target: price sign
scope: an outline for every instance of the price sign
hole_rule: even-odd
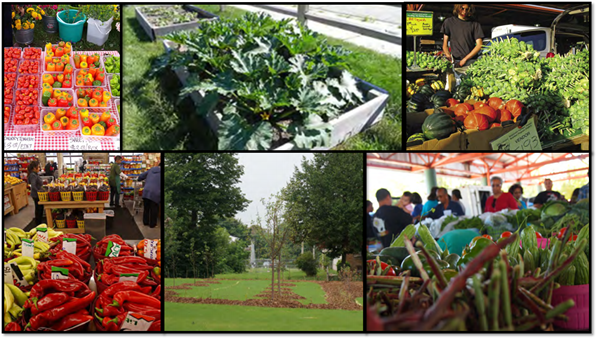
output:
[[[138,313],[128,312],[128,313],[121,326],[121,331],[147,331],[156,318],[148,316],[139,314]]]
[[[68,140],[69,150],[102,150],[101,143],[102,142],[94,140],[90,140],[80,137],[69,137]]]
[[[67,238],[63,238],[62,246],[62,250],[72,254],[76,255],[76,248],[77,244],[76,243],[76,239]]]
[[[9,280],[17,283],[15,285],[24,287],[29,286],[29,283],[25,278],[17,263],[12,262],[14,263],[10,263],[10,267],[12,271],[14,277]]]
[[[145,239],[145,246],[144,257],[149,259],[156,260],[157,256],[157,246],[158,242],[154,240]]]
[[[532,117],[523,127],[514,129],[497,139],[490,142],[493,150],[505,151],[516,150],[532,151],[535,150],[539,151],[543,149],[539,140],[534,119]]]
[[[4,145],[6,150],[17,150],[21,151],[30,150],[34,150],[35,137],[31,136],[22,136],[14,137],[4,136]]]
[[[129,281],[136,282],[138,278],[139,274],[138,273],[134,273],[126,274],[122,273],[119,277],[119,282]]]
[[[54,280],[62,280],[69,279],[68,274],[70,273],[69,272],[67,268],[57,267],[52,266],[51,269],[51,279]]]
[[[118,257],[121,247],[121,245],[114,243],[111,241],[109,241],[106,251],[105,256],[108,257]]]
[[[406,24],[407,36],[428,36],[433,35],[433,12],[411,11],[407,11]]]
[[[49,243],[48,235],[47,231],[47,227],[37,227],[37,241],[43,242],[45,243]]]
[[[32,258],[34,258],[34,241],[31,239],[22,239],[22,255],[25,256]]]
[[[12,271],[10,264],[6,263],[4,265],[4,283],[7,284],[14,284],[13,280],[13,276]]]

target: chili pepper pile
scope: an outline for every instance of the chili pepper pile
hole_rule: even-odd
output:
[[[26,315],[27,323],[25,330],[36,331],[63,331],[86,323],[92,320],[93,317],[88,312],[89,307],[95,298],[96,293],[90,290],[86,284],[76,280],[67,279],[65,280],[43,280],[37,283],[32,289],[29,298],[25,303],[24,308],[29,311]]]
[[[156,319],[150,326],[148,331],[161,331],[161,301],[149,294],[152,287],[140,287],[136,282],[126,281],[112,285],[101,293],[95,302],[94,306],[94,315],[98,329],[105,331],[119,331],[124,320],[130,312],[152,317]]]
[[[76,253],[78,257],[85,261],[88,261],[91,254],[91,243],[92,237],[88,234],[70,234],[66,235],[60,235],[49,240],[54,244],[50,250],[51,256],[58,254],[62,249],[63,239],[65,238],[76,239]]]
[[[540,267],[526,267],[523,258],[518,254],[518,260],[512,260],[511,252],[517,253],[520,239],[517,232],[509,237],[501,239],[498,243],[491,243],[461,268],[460,273],[451,278],[442,269],[434,256],[424,247],[421,252],[434,275],[431,279],[423,267],[421,259],[415,253],[412,243],[407,239],[405,244],[422,278],[412,277],[409,270],[402,272],[397,276],[367,275],[368,290],[367,327],[369,331],[512,331],[547,330],[552,329],[554,320],[566,320],[565,312],[575,304],[571,299],[554,306],[551,305],[551,295],[557,285],[554,281],[575,259],[588,243],[587,239],[582,239],[577,247],[566,257],[560,259],[561,249],[554,249],[543,273]],[[533,246],[537,249],[536,241]]]
[[[95,278],[98,283],[98,290],[102,290],[102,284],[108,286],[113,285],[119,282],[121,275],[126,274],[138,274],[136,281],[141,287],[149,286],[153,289],[157,287],[160,283],[158,276],[160,272],[154,269],[158,268],[147,264],[147,260],[145,258],[136,256],[127,256],[125,257],[105,258],[97,262],[95,270]]]
[[[105,237],[97,243],[93,250],[93,255],[97,262],[101,260],[106,258],[105,256],[108,245],[110,241],[122,246],[121,247],[118,257],[129,256],[133,256],[133,247],[129,246],[119,235],[113,234]]]
[[[57,258],[41,263],[37,266],[41,280],[52,279],[51,275],[52,273],[52,267],[59,267],[68,269],[68,277],[88,284],[92,273],[90,264],[78,256],[65,251],[60,251],[54,256]]]

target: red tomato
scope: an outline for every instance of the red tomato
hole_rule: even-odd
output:
[[[12,88],[5,88],[4,91],[3,103],[5,104],[9,104],[13,103],[14,95],[14,89]]]
[[[39,106],[27,106],[19,105],[15,107],[14,125],[34,125],[39,123]]]
[[[23,58],[26,59],[33,59],[33,60],[37,59],[37,60],[41,59],[41,49],[31,48],[24,48],[23,51]]]
[[[5,59],[9,58],[13,58],[20,59],[21,57],[21,50],[18,48],[9,47],[4,49],[4,57]]]
[[[38,88],[40,84],[39,83],[39,75],[35,74],[31,75],[23,75],[19,75],[19,76],[17,80],[17,88]]]
[[[4,72],[7,73],[13,73],[17,71],[17,67],[19,60],[20,59],[16,59],[10,58],[4,60]]]
[[[18,106],[19,105],[34,105],[38,103],[38,96],[39,92],[38,89],[34,89],[30,88],[31,89],[18,89],[16,93],[16,98]]]
[[[490,240],[493,240],[491,236],[487,234],[481,236],[485,238],[486,238]]]
[[[391,266],[390,268],[386,274],[386,276],[396,276],[395,272]],[[381,262],[381,270],[384,271],[388,266],[388,264],[384,262]],[[377,262],[375,259],[371,259],[367,261],[369,265],[371,263],[375,263]]]
[[[506,231],[501,234],[501,238],[507,238],[511,236],[512,234],[512,232],[508,231]]]
[[[4,73],[4,87],[6,88],[10,88],[14,87],[15,82],[17,73]]]

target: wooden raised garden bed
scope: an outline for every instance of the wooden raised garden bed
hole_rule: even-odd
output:
[[[163,36],[176,31],[191,30],[199,26],[200,22],[206,20],[215,20],[218,16],[192,5],[184,5],[180,6],[170,5],[150,5],[146,6],[139,6],[135,7],[136,17],[139,23],[152,41],[156,40],[159,36]]]

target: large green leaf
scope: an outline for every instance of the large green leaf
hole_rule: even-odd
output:
[[[287,130],[293,137],[292,141],[296,149],[312,149],[316,147],[329,147],[331,140],[331,130],[332,128],[330,124],[323,121],[321,117],[315,114],[306,114],[304,119],[300,122],[296,121],[292,123],[288,126]]]
[[[223,117],[218,130],[219,143],[218,146],[220,150],[266,150],[270,149],[273,138],[273,127],[266,121],[261,121],[255,124],[250,124],[242,117],[238,114],[234,106],[229,105],[224,108]]]
[[[257,74],[262,71],[265,66],[265,61],[261,58],[254,55],[242,55],[236,51],[232,51],[232,55],[234,60],[231,63],[231,67],[237,72],[249,76],[253,76]]]
[[[335,78],[328,80],[328,85],[336,89],[342,98],[343,99],[352,104],[359,103],[363,101],[363,95],[359,89],[358,89],[356,80],[349,72],[344,70],[339,80]]]
[[[276,51],[272,51],[265,60],[267,66],[269,70],[270,74],[275,75],[283,73],[288,72],[290,68],[290,64],[280,55]]]
[[[233,76],[233,72],[230,70],[219,74],[211,80],[205,81],[197,84],[193,86],[187,86],[181,91],[181,95],[184,95],[194,91],[203,91],[207,92],[214,91],[222,95],[226,95],[235,92],[238,88]]]
[[[323,116],[337,116],[337,108],[326,100],[330,99],[325,93],[319,92],[313,88],[309,88],[305,87],[300,90],[297,97],[292,99],[291,102],[292,104],[299,112],[311,114],[312,113]]]
[[[300,54],[293,57],[289,60],[291,65],[289,71],[298,75],[301,81],[302,86],[307,86],[314,80],[326,77],[328,69],[325,65],[318,63],[314,63],[305,55]]]

